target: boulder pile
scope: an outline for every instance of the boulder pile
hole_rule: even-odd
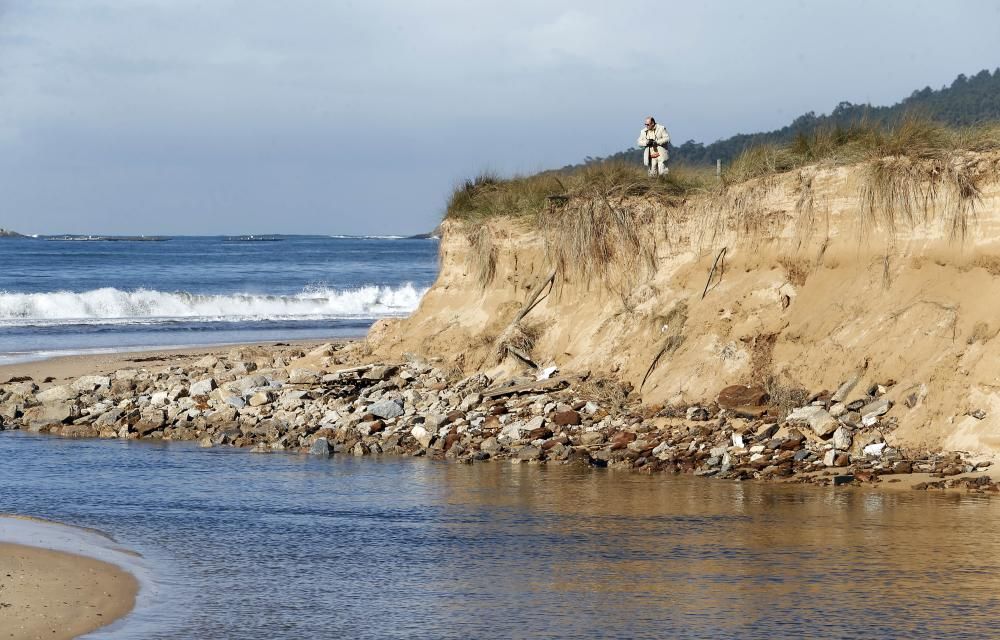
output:
[[[185,441],[196,441],[203,447],[226,446],[247,447],[256,452],[290,451],[316,456],[413,455],[471,463],[496,459],[524,463],[565,463],[735,479],[787,480],[841,484],[872,483],[920,471],[944,479],[983,470],[989,462],[971,462],[960,455],[904,450],[885,441],[897,425],[889,380],[856,393],[860,373],[835,390],[815,393],[798,406],[779,408],[764,388],[738,385],[725,387],[711,403],[688,406],[646,407],[627,401],[630,387],[604,381],[599,385],[586,374],[537,380],[529,375],[499,384],[482,374],[456,379],[451,373],[414,357],[406,362],[343,366],[339,345],[325,345],[308,354],[293,349],[236,348],[224,356],[208,356],[182,366],[119,369],[107,375],[90,375],[42,389],[32,380],[19,378],[0,385],[0,427],[62,436]],[[971,491],[996,492],[998,487],[987,477],[925,482],[919,489],[960,487]],[[600,391],[616,384],[616,395]]]

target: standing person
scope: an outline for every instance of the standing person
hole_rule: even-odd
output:
[[[641,131],[637,143],[638,147],[644,149],[643,161],[648,168],[649,175],[653,177],[660,175],[666,175],[668,171],[666,164],[668,157],[668,151],[669,135],[664,126],[657,124],[654,118],[650,115],[645,122],[645,126]]]

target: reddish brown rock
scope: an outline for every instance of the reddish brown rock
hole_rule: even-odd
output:
[[[532,441],[540,439],[548,439],[553,435],[553,431],[549,428],[545,426],[531,430],[527,435],[527,440]]]
[[[581,425],[581,416],[576,410],[568,410],[566,411],[556,412],[551,417],[551,421],[558,426],[562,426]]]
[[[731,410],[738,408],[745,410],[751,410],[752,408],[765,406],[769,400],[769,395],[762,387],[758,386],[749,387],[744,385],[731,385],[721,390],[718,396],[717,402],[720,407]]]

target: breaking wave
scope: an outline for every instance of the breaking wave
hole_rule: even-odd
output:
[[[323,288],[310,288],[294,295],[233,294],[212,295],[142,289],[128,290],[104,288],[81,292],[64,291],[37,293],[17,293],[0,291],[0,326],[61,324],[65,323],[92,324],[154,323],[181,320],[226,322],[264,320],[308,320],[350,318],[370,318],[405,315],[415,310],[426,289],[417,289],[409,283],[398,287],[368,286],[342,290]]]

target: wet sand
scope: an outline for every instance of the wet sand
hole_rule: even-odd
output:
[[[13,640],[44,638],[58,640],[74,638],[112,623],[133,609],[138,589],[138,582],[130,573],[109,563],[78,555],[9,543],[0,543],[0,639]]]

